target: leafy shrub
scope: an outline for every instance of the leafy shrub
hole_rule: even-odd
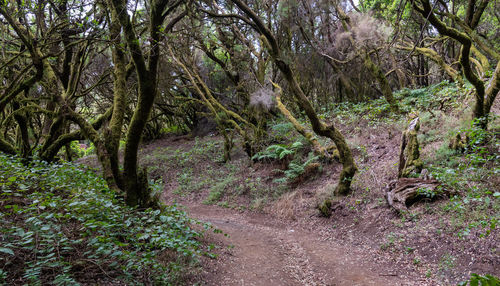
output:
[[[490,161],[497,161],[500,159],[500,155],[497,151],[500,146],[500,142],[493,131],[485,130],[479,127],[480,121],[485,119],[474,119],[471,123],[470,128],[464,129],[461,130],[461,133],[467,134],[468,141],[466,148],[467,158],[469,162],[473,165],[478,166]]]
[[[498,152],[500,145],[498,134],[493,130],[485,130],[480,128],[477,120],[470,123],[470,127],[462,129],[458,132],[467,135],[462,152],[457,152],[448,148],[447,143],[438,149],[432,159],[428,164],[432,177],[442,182],[447,186],[458,191],[460,195],[453,196],[442,209],[450,215],[455,233],[462,238],[472,235],[477,234],[481,237],[487,236],[496,229],[499,221],[500,197],[495,181],[490,179],[498,176],[500,172],[499,163],[500,156]],[[422,195],[434,195],[423,190]]]
[[[495,286],[500,285],[500,279],[494,276],[487,274],[483,276],[484,275],[479,275],[475,273],[472,273],[470,278],[469,281],[465,281],[458,284],[460,286],[468,286],[466,285],[475,286],[479,286],[477,285],[486,286]]]
[[[147,209],[142,211],[126,206],[118,195],[107,188],[104,180],[91,171],[79,166],[68,163],[53,165],[38,161],[34,161],[27,166],[22,165],[19,158],[0,155],[0,266],[0,284],[9,281],[18,284],[44,285],[49,284],[63,285],[94,284],[147,284],[164,285],[174,283],[180,274],[182,261],[193,261],[204,253],[198,239],[202,234],[190,228],[194,222],[175,206],[166,206],[160,210]]]

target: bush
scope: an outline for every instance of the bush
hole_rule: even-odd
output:
[[[0,266],[0,283],[41,285],[52,284],[60,285],[85,283],[110,284],[150,284],[161,285],[174,283],[181,273],[181,265],[188,261],[194,261],[203,253],[202,246],[198,240],[202,234],[194,230],[190,227],[194,222],[175,206],[166,206],[160,210],[147,209],[139,210],[125,206],[121,198],[115,193],[107,188],[104,180],[91,171],[70,163],[51,165],[37,160],[26,166],[22,165],[19,158],[0,155]]]

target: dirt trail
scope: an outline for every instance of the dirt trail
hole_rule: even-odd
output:
[[[266,215],[258,214],[239,213],[234,211],[213,206],[197,205],[190,205],[187,210],[191,217],[211,223],[229,236],[223,239],[224,244],[234,246],[229,252],[218,259],[214,266],[210,266],[204,278],[207,285],[354,285],[412,285],[387,272],[378,265],[371,263],[360,253],[356,252],[355,246],[343,246],[335,242],[323,240],[315,233],[309,232],[297,225],[293,226],[283,224]]]

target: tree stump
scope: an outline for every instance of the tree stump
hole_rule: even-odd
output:
[[[462,133],[457,133],[455,137],[451,138],[449,145],[449,148],[458,152],[464,152],[466,148],[469,143],[469,138],[467,133],[461,134]],[[462,136],[463,134],[463,138]]]
[[[423,199],[427,199],[431,200],[444,197],[449,197],[452,193],[445,188],[437,188],[442,186],[440,182],[434,179],[412,178],[400,178],[400,179],[392,181],[385,190],[386,195],[386,199],[389,205],[400,213],[408,210],[409,207],[416,202]]]
[[[407,129],[403,132],[402,136],[402,140],[400,148],[400,156],[399,163],[398,178],[407,177],[413,174],[418,174],[421,172],[423,165],[422,161],[420,160],[419,145],[417,137],[417,133],[419,129],[420,125],[419,118],[415,117],[410,123]]]

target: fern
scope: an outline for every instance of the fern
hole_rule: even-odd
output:
[[[293,150],[297,150],[303,147],[303,143],[299,141],[294,142],[291,146],[291,147]]]
[[[315,161],[320,157],[317,156],[309,156],[310,158],[306,161],[304,163],[296,162],[290,162],[287,169],[283,171],[284,170],[276,170],[280,172],[281,172],[285,175],[283,178],[275,179],[274,182],[277,183],[292,182],[304,173],[308,165]]]
[[[284,171],[285,175],[286,178],[290,181],[294,180],[295,179],[304,173],[306,165],[307,164],[301,164],[293,163],[293,162],[289,164],[288,169]]]
[[[252,160],[282,160],[288,156],[293,157],[295,154],[303,145],[301,142],[297,141],[290,146],[281,144],[276,144],[268,146],[265,150],[256,154],[252,158]]]

